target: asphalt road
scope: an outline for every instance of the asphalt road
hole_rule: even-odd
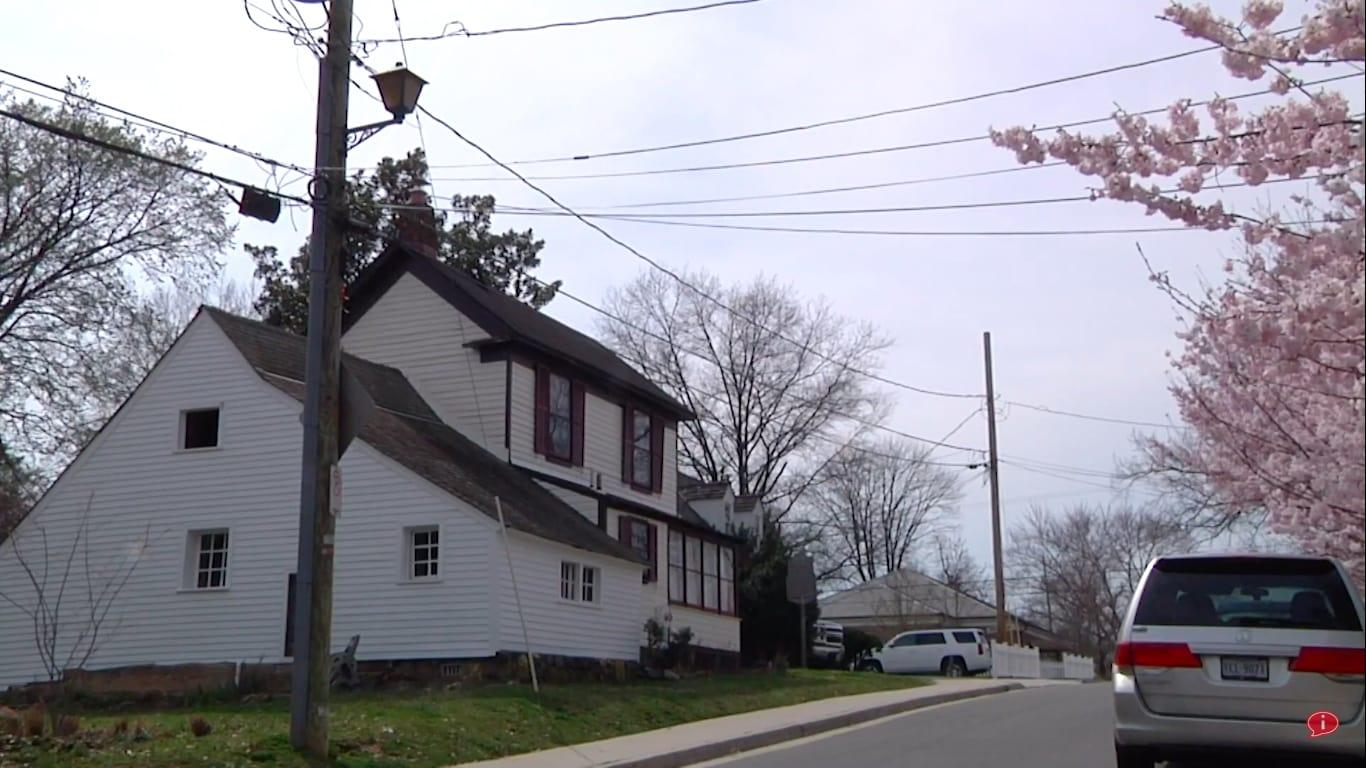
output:
[[[928,768],[982,768],[986,766],[1009,766],[1013,768],[1108,768],[1114,765],[1111,687],[1105,682],[1037,688],[965,701],[901,715],[886,720],[706,764],[718,768],[894,768],[922,765]]]

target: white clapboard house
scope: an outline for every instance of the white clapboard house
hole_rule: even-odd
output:
[[[693,631],[695,646],[722,660],[739,654],[735,538],[706,522],[678,491],[676,425],[692,413],[598,342],[436,260],[420,236],[390,246],[349,290],[344,363],[376,405],[344,456],[335,548],[334,649],[360,634],[360,661],[491,659],[524,652],[522,619],[531,651],[545,656],[606,661],[639,659],[647,619]],[[98,435],[86,447],[0,548],[0,688],[47,678],[52,666],[98,670],[145,665],[290,662],[291,592],[297,544],[304,341],[302,337],[206,307]],[[49,615],[60,604],[55,633],[34,625],[32,615]],[[508,525],[506,536],[498,525],[498,501]]]

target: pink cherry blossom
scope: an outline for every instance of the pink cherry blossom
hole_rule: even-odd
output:
[[[1318,0],[1293,33],[1277,35],[1274,30],[1296,26],[1276,0],[1249,0],[1239,21],[1221,18],[1202,5],[1171,4],[1163,15],[1187,35],[1224,46],[1223,64],[1234,76],[1267,82],[1280,101],[1245,115],[1231,102],[1215,98],[1205,109],[1205,121],[1183,100],[1169,108],[1164,125],[1117,111],[1115,134],[1094,137],[1062,131],[1046,139],[1020,126],[992,132],[992,140],[1028,164],[1057,159],[1096,179],[1093,196],[1138,203],[1150,213],[1195,227],[1229,231],[1241,237],[1242,253],[1227,265],[1227,282],[1191,296],[1178,290],[1161,273],[1152,277],[1187,313],[1181,352],[1172,356],[1174,396],[1195,441],[1148,440],[1160,463],[1198,473],[1228,504],[1247,510],[1264,509],[1273,528],[1297,539],[1306,550],[1337,556],[1350,567],[1359,584],[1366,580],[1366,294],[1366,182],[1361,120],[1340,91],[1304,92],[1293,68],[1341,63],[1366,64],[1366,1]],[[1317,194],[1292,198],[1291,208],[1270,216],[1251,217],[1194,198],[1220,172],[1229,172],[1253,186],[1279,179],[1313,179]]]

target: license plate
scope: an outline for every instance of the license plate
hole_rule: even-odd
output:
[[[1269,659],[1260,657],[1222,657],[1221,662],[1221,677],[1226,680],[1259,681],[1266,682],[1269,678]]]

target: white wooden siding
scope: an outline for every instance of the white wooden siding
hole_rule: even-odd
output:
[[[522,614],[526,619],[527,635],[533,653],[629,660],[638,660],[641,643],[640,591],[641,568],[623,560],[591,553],[512,531],[508,536]],[[507,584],[500,591],[501,612],[500,651],[525,651],[518,603],[510,586],[507,559],[503,547],[503,538],[493,539],[495,545],[491,575]],[[601,599],[593,605],[562,600],[560,596],[560,564],[566,560],[599,567]]]
[[[651,583],[639,583],[640,593],[640,603],[639,624],[641,645],[645,645],[644,623],[651,617],[662,623],[666,621],[668,605],[667,594],[667,526],[657,522],[610,507],[607,510],[607,533],[615,538],[618,534],[620,517],[625,516],[640,520],[654,527],[656,535],[656,560],[659,572],[656,581]]]
[[[282,662],[287,578],[295,563],[300,452],[299,403],[260,379],[207,316],[201,315],[109,426],[82,455],[7,542],[0,544],[0,590],[23,604],[34,599],[12,550],[17,546],[32,559],[46,534],[51,554],[69,545],[89,499],[92,568],[98,575],[127,560],[146,539],[145,553],[111,612],[102,644],[86,668],[227,661]],[[359,632],[361,659],[479,657],[521,644],[495,523],[357,440],[342,460],[343,492],[338,528],[333,646],[338,648]],[[639,569],[622,561],[590,555],[528,537],[519,549],[519,573],[539,651],[608,658],[634,658],[639,636]],[[183,590],[185,547],[189,530],[229,528],[229,589],[211,592]],[[26,616],[0,599],[0,688],[44,677]],[[559,548],[604,569],[603,606],[592,610],[558,602]],[[404,527],[440,525],[441,579],[427,585],[404,581]],[[175,450],[180,410],[215,405],[222,408],[219,449],[195,452]],[[75,562],[66,599],[78,606],[86,597],[80,557]]]
[[[463,346],[467,343],[488,338],[484,331],[410,273],[405,273],[347,332],[341,341],[345,350],[360,357],[400,369],[428,403],[446,423],[498,455],[504,455],[503,443],[506,370],[504,361],[481,363],[478,351]]]
[[[598,525],[598,499],[594,496],[567,489],[549,482],[537,481],[541,486],[563,501],[582,515],[594,525]]]
[[[641,584],[641,628],[647,619],[653,618],[662,623],[671,623],[673,630],[689,625],[694,631],[696,645],[719,650],[739,651],[739,618],[670,604],[668,600],[668,539],[667,526],[660,522],[634,515],[627,511],[609,507],[607,511],[608,533],[616,537],[619,517],[625,516],[644,521],[656,528],[656,560],[659,572],[657,582]]]
[[[672,619],[671,628],[676,631],[684,627],[692,628],[693,634],[693,644],[712,649],[735,652],[740,652],[740,620],[736,617],[699,610],[673,604],[671,608]]]
[[[572,467],[548,461],[535,452],[535,373],[532,367],[514,361],[512,367],[510,457],[514,464],[592,488],[601,474],[601,492],[634,501],[670,515],[676,514],[676,431],[666,427],[663,439],[664,446],[662,492],[657,494],[643,493],[632,488],[622,478],[623,433],[621,404],[608,400],[590,389],[585,396],[585,414],[584,467]]]

